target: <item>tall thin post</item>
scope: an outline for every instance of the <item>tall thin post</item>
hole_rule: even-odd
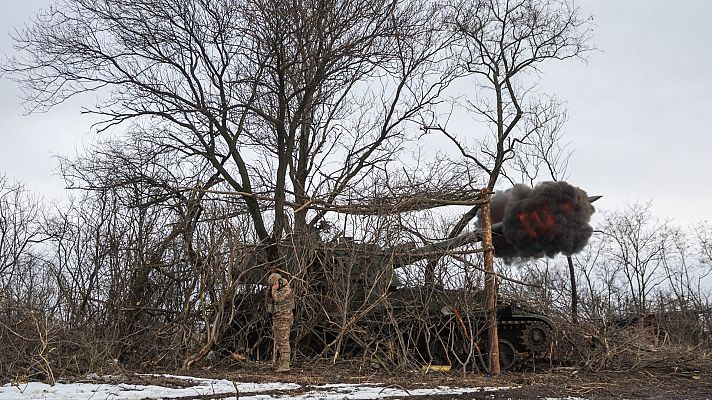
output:
[[[494,250],[492,239],[490,209],[490,202],[489,204],[490,192],[488,188],[482,190],[482,199],[486,201],[482,204],[482,231],[483,233],[482,244],[485,250],[484,255],[484,266],[486,273],[485,281],[486,287],[486,309],[490,350],[489,355],[490,373],[497,376],[500,372],[498,335],[496,309],[497,297],[496,277],[493,264]]]
[[[573,324],[578,324],[578,316],[577,312],[578,300],[576,278],[575,273],[575,269],[573,263],[572,257],[569,255],[567,258],[569,270],[571,290],[571,318]]]

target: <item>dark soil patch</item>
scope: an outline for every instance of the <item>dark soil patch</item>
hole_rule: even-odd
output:
[[[312,386],[339,383],[371,384],[408,390],[430,388],[439,386],[460,387],[507,387],[501,390],[458,395],[441,395],[419,396],[412,398],[432,400],[459,399],[537,399],[554,398],[615,399],[712,399],[712,371],[663,372],[659,371],[628,371],[584,372],[571,368],[557,369],[541,372],[510,372],[494,377],[473,373],[463,374],[461,370],[447,373],[435,372],[424,373],[420,370],[393,372],[376,369],[365,369],[343,361],[335,365],[327,364],[296,365],[289,373],[277,373],[266,363],[243,363],[239,365],[223,366],[219,369],[207,368],[184,371],[171,371],[172,374],[231,380],[237,382],[253,382],[260,383],[275,382],[296,383],[303,387],[298,390],[289,390],[290,394],[296,395],[310,390]],[[188,383],[175,378],[153,377],[136,377],[143,383],[180,386]],[[285,391],[274,391],[274,395],[286,396]]]

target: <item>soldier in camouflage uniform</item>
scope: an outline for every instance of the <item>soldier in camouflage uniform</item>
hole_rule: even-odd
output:
[[[273,334],[276,347],[279,351],[280,357],[280,362],[276,372],[287,372],[290,368],[290,354],[291,352],[289,339],[291,328],[293,321],[294,297],[293,292],[288,282],[277,273],[272,273],[268,278],[267,282],[270,287],[268,289],[270,294],[273,324]]]

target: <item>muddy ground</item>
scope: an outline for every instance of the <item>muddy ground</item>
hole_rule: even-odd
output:
[[[459,371],[426,373],[421,370],[389,372],[378,369],[361,369],[347,363],[311,365],[298,365],[288,373],[274,373],[268,364],[251,363],[217,368],[197,368],[187,372],[193,376],[226,379],[239,382],[292,382],[303,386],[339,383],[360,383],[375,384],[407,390],[429,388],[440,386],[461,387],[509,387],[498,391],[455,395],[433,395],[412,397],[418,399],[438,400],[453,399],[637,399],[712,399],[712,371],[661,371],[657,370],[584,372],[573,368],[555,368],[546,370],[522,372],[507,372],[495,377]],[[170,371],[171,373],[186,374],[186,371]]]

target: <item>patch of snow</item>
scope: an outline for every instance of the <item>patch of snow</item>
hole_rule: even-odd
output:
[[[268,391],[298,389],[299,385],[279,382],[262,384],[256,383],[234,383],[227,380],[198,378],[181,376],[165,375],[165,377],[182,379],[194,383],[194,385],[186,388],[170,388],[154,385],[114,384],[102,383],[73,383],[69,384],[59,383],[52,385],[37,382],[33,382],[17,385],[7,385],[0,387],[0,400],[48,400],[52,399],[61,400],[67,399],[86,400],[107,399],[136,400],[156,398],[177,397],[234,393],[236,388],[242,393],[256,393]]]
[[[455,387],[441,386],[433,388],[406,390],[401,388],[384,386],[379,384],[334,384],[301,386],[297,384],[277,382],[265,383],[241,383],[218,379],[208,379],[174,375],[150,375],[157,377],[163,377],[184,380],[195,385],[184,388],[168,388],[156,385],[111,384],[107,383],[78,383],[66,384],[60,383],[53,385],[35,382],[18,385],[7,385],[0,387],[0,400],[67,400],[71,399],[82,400],[132,400],[174,398],[202,395],[214,395],[234,393],[236,387],[239,392],[241,400],[309,399],[336,400],[348,399],[361,400],[394,397],[409,397],[435,395],[458,395],[479,392],[509,389],[509,387]],[[273,393],[277,391],[292,391],[298,389],[303,393]],[[273,392],[265,395],[264,392]],[[224,397],[230,399],[235,397]]]
[[[352,399],[375,399],[391,397],[409,397],[433,395],[457,395],[484,391],[486,389],[491,390],[508,389],[506,388],[482,388],[476,387],[454,388],[444,386],[428,389],[419,389],[407,390],[399,388],[387,387],[372,385],[346,384],[341,385],[337,384],[331,384],[327,385],[314,386],[312,390],[297,396],[290,397],[290,399],[320,399],[329,400]]]
[[[579,397],[571,397],[557,398],[553,398],[547,397],[542,400],[586,400],[586,399]]]
[[[149,375],[140,375],[142,376],[146,376],[172,378],[186,381],[203,382],[203,385],[213,385],[217,383],[221,386],[227,384],[230,388],[229,392],[234,392],[236,386],[240,393],[249,393],[270,391],[279,390],[291,390],[298,389],[302,386],[292,383],[273,382],[267,383],[244,383],[234,382],[227,380],[214,380],[187,376],[164,374],[151,374]]]

